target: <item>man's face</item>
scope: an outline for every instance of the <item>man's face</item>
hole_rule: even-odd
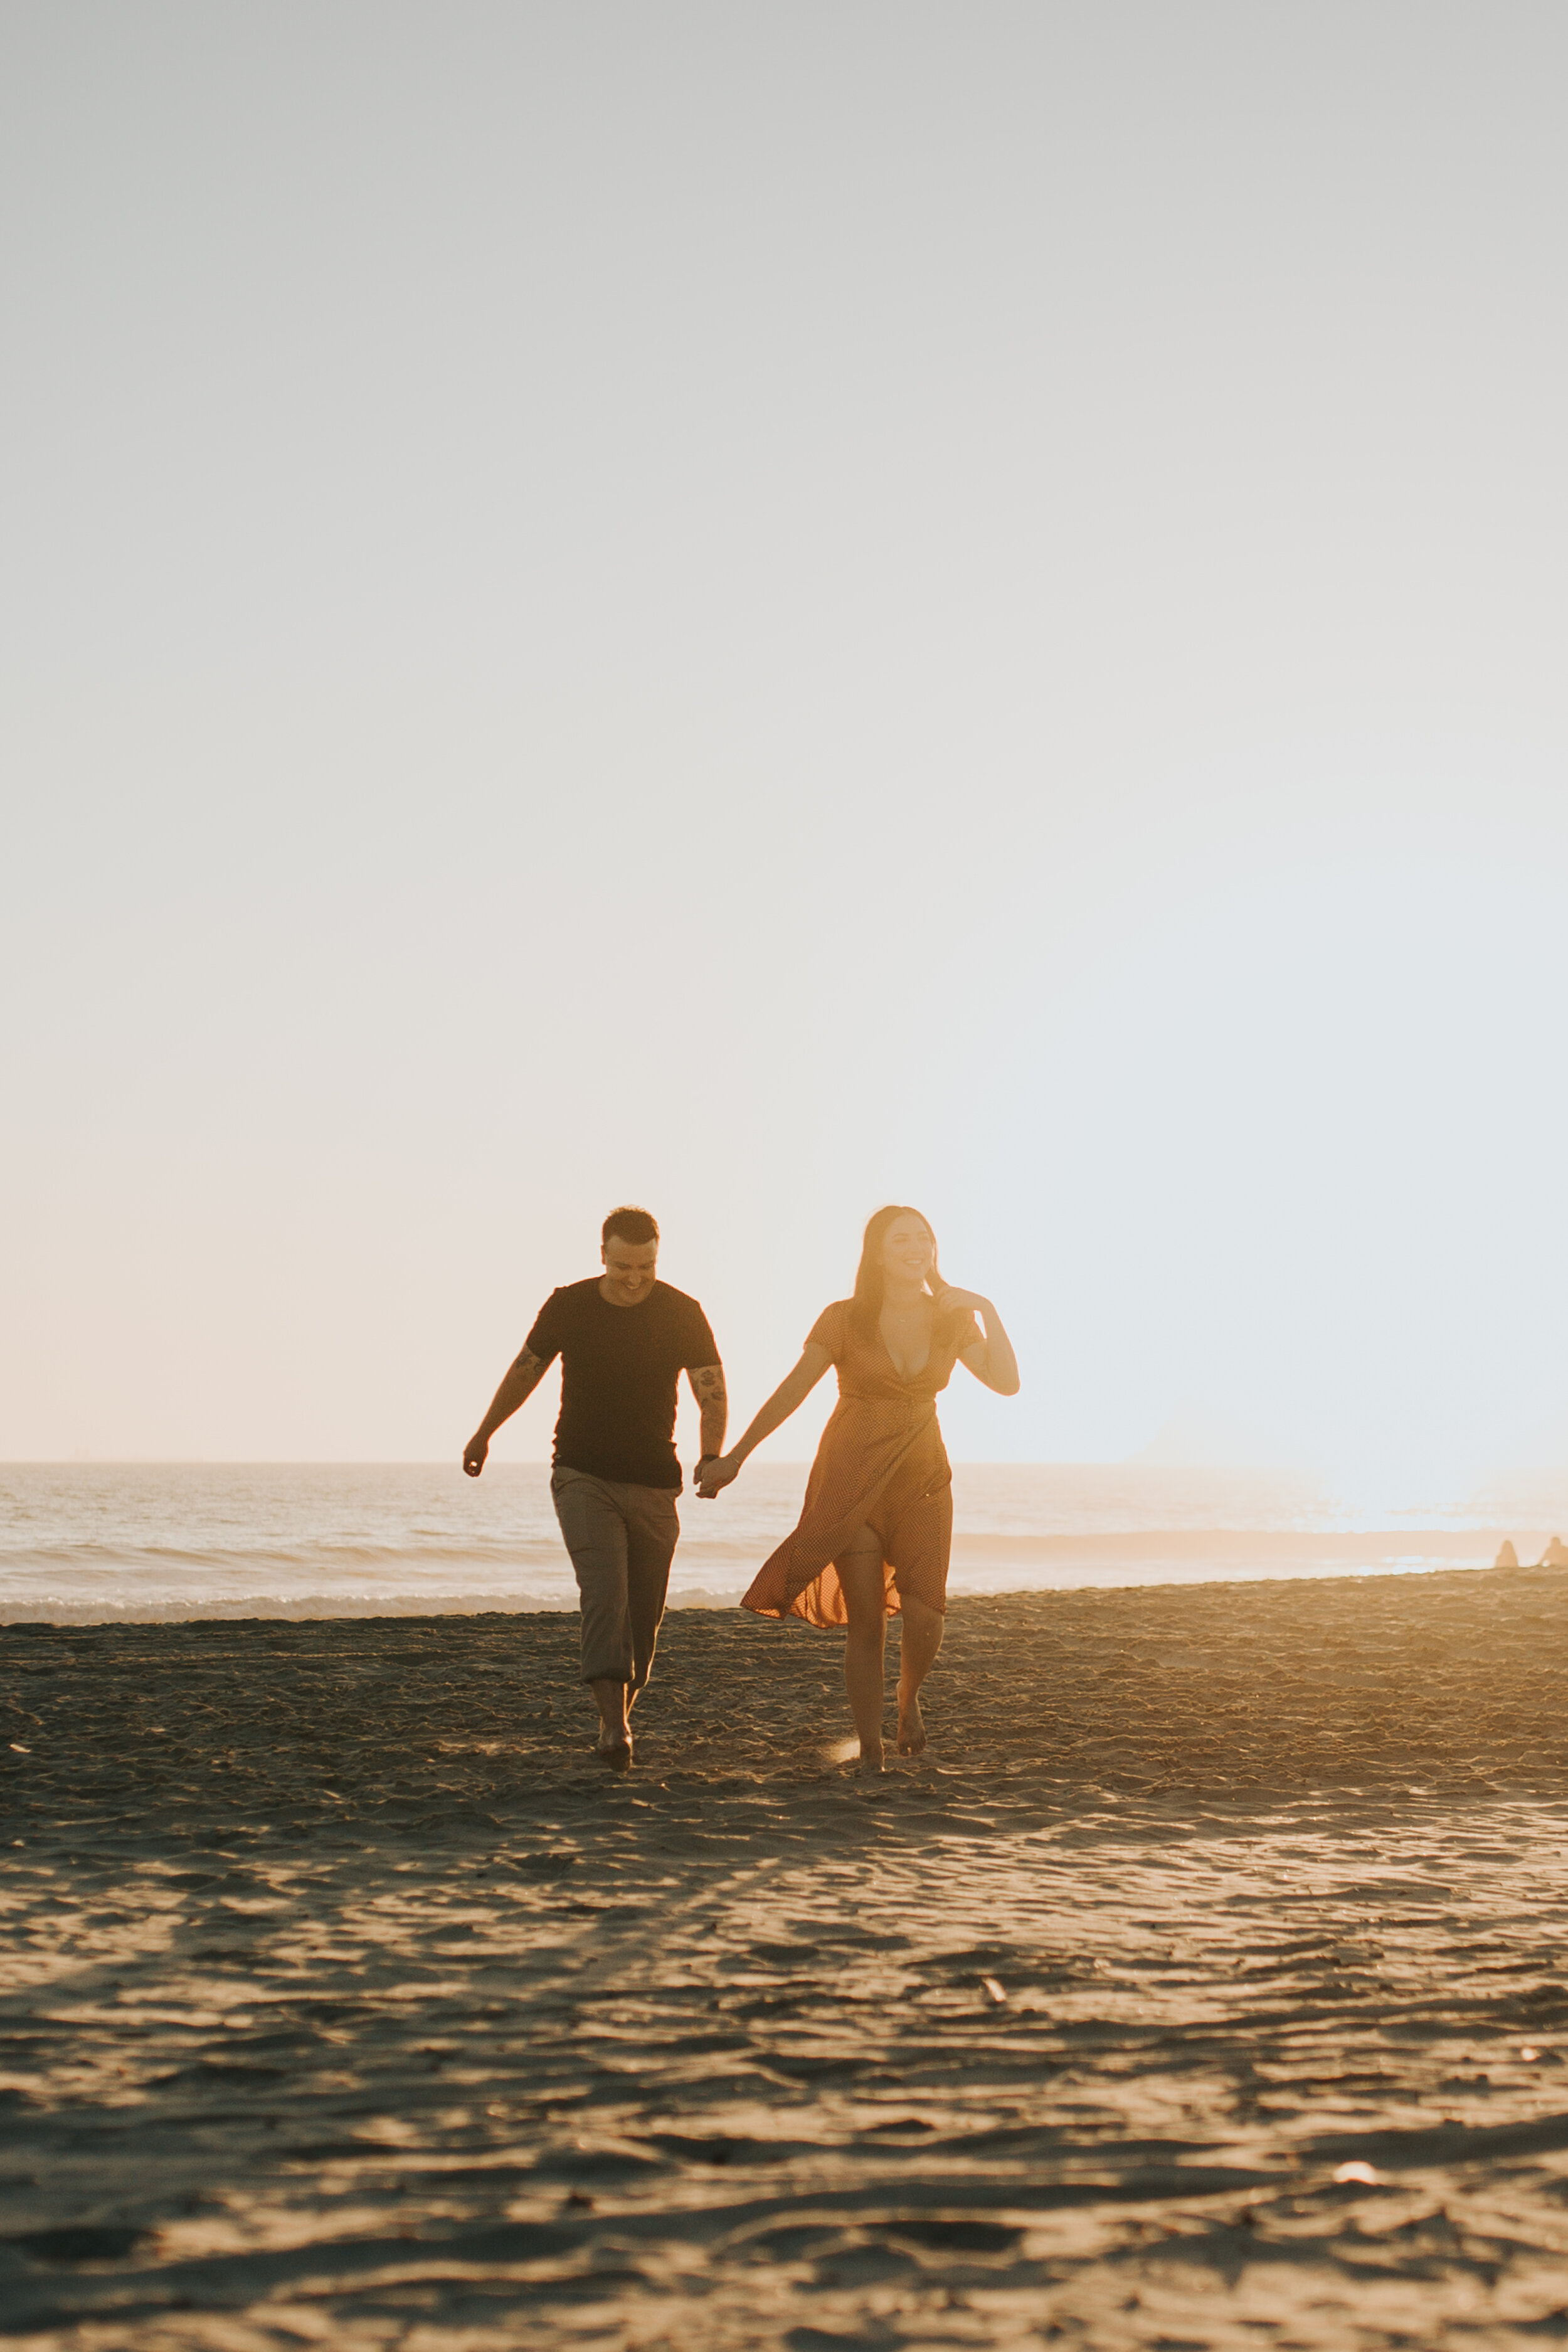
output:
[[[658,1243],[634,1244],[614,1235],[601,1248],[607,1287],[618,1304],[633,1306],[647,1296],[655,1282],[658,1250]]]

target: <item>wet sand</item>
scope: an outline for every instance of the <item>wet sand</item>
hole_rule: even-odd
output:
[[[5,1769],[0,2331],[17,2345],[113,2352],[131,2347],[461,2347],[834,2346],[1525,2347],[1568,2337],[1568,1734],[1562,1704],[1568,1577],[1522,1572],[1016,1596],[956,1605],[930,1697],[931,1753],[874,1780],[849,1771],[837,1640],[719,1611],[671,1616],[628,1779],[594,1764],[571,1618],[539,1616],[9,1629],[0,1638]]]

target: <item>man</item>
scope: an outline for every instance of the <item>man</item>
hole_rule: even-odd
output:
[[[633,1760],[629,1710],[650,1674],[679,1526],[675,1502],[683,1480],[673,1443],[679,1374],[686,1370],[700,1410],[700,1469],[722,1452],[727,1416],[724,1374],[708,1320],[697,1301],[655,1278],[659,1229],[647,1210],[622,1206],[605,1219],[602,1232],[603,1275],[553,1290],[463,1454],[467,1475],[480,1475],[494,1432],[523,1404],[557,1353],[562,1357],[562,1400],[554,1437],[552,1496],[582,1598],[582,1676],[594,1692],[601,1721],[596,1753],[615,1769],[626,1770]]]

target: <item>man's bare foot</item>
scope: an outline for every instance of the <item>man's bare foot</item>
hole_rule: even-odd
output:
[[[600,1760],[617,1772],[626,1771],[633,1760],[632,1738],[628,1720],[628,1703],[635,1696],[628,1684],[611,1678],[595,1679],[590,1685],[599,1713],[599,1731],[595,1752]]]
[[[911,1694],[907,1701],[900,1696],[899,1707],[898,1750],[900,1755],[918,1756],[924,1752],[927,1743],[927,1735],[920,1706],[918,1694]]]

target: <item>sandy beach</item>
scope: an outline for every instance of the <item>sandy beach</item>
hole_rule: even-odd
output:
[[[1534,2345],[1568,2336],[1568,1733],[1562,1711],[1563,1574],[1525,1571],[1012,1596],[956,1605],[928,1705],[931,1752],[874,1780],[849,1771],[837,1640],[715,1610],[671,1616],[628,1779],[596,1767],[565,1615],[10,1628],[0,1637],[6,1729],[0,2330],[39,2348],[669,2347],[1080,2344],[1099,2347]]]

